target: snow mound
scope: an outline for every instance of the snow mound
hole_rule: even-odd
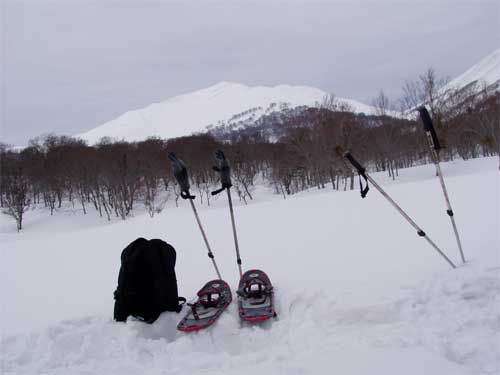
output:
[[[335,373],[369,375],[440,373],[452,375],[467,374],[467,369],[486,374],[495,374],[500,360],[497,348],[498,311],[491,307],[500,304],[500,285],[499,268],[490,268],[481,277],[468,268],[436,279],[431,283],[410,289],[406,298],[392,302],[343,309],[341,295],[333,296],[315,289],[299,292],[279,291],[277,304],[280,314],[278,320],[255,326],[240,325],[234,303],[212,329],[192,334],[176,332],[178,317],[175,313],[164,313],[155,324],[149,325],[136,321],[130,321],[126,324],[112,322],[109,318],[96,316],[67,321],[51,327],[39,334],[13,337],[2,340],[2,374],[77,374],[235,374],[271,373],[276,374],[314,374]]]
[[[261,116],[275,110],[286,107],[291,108],[299,106],[314,106],[322,103],[327,93],[319,89],[306,86],[279,85],[274,87],[257,86],[251,87],[238,83],[230,82],[221,82],[213,86],[190,93],[174,97],[163,102],[153,104],[145,108],[127,112],[117,118],[87,132],[77,135],[91,143],[95,143],[104,136],[131,141],[143,140],[151,136],[158,136],[164,138],[169,138],[189,135],[195,132],[203,131],[210,125],[216,126],[229,121],[234,117],[250,112],[255,121]],[[373,108],[357,101],[339,98],[339,100],[348,104],[357,112],[373,113]]]

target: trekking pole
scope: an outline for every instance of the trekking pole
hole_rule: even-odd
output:
[[[365,198],[369,190],[368,185],[368,180],[374,186],[413,227],[417,230],[417,234],[427,240],[427,241],[448,263],[452,268],[457,268],[454,264],[425,233],[401,208],[366,172],[366,170],[349,152],[345,152],[343,155],[354,167],[357,171],[360,177],[361,197]],[[366,187],[362,188],[361,177],[365,179],[366,183]]]
[[[432,154],[432,158],[436,168],[442,190],[445,198],[447,209],[446,213],[450,218],[460,253],[463,264],[466,262],[463,251],[458,231],[454,217],[454,213],[452,209],[441,168],[440,167],[440,159],[439,152],[441,148],[437,135],[430,116],[424,105],[418,109],[426,134],[429,146]]]
[[[242,263],[240,255],[236,228],[232,201],[230,189],[232,186],[230,174],[230,168],[229,163],[224,154],[222,150],[217,150],[215,153],[215,158],[218,165],[213,167],[216,172],[220,173],[222,186],[220,189],[216,190],[211,193],[213,196],[218,194],[224,190],[226,190],[229,204],[232,227],[238,266],[240,277],[241,279],[242,273]]]
[[[178,159],[174,153],[169,153],[167,157],[171,160],[174,175],[180,187],[181,191],[180,195],[184,199],[188,199],[189,201],[204,241],[208,251],[208,256],[212,262],[218,277],[218,279],[222,280],[222,278],[215,260],[215,258],[211,249],[206,235],[195,206],[193,202],[195,196],[190,194],[189,190],[190,186],[186,167],[182,160]]]
[[[208,256],[212,261],[213,265],[215,269],[219,279],[223,279],[222,278],[217,265],[215,261],[215,259],[210,247],[208,240],[203,227],[199,218],[197,211],[193,202],[193,198],[188,198],[190,203],[196,219],[200,230],[202,234],[205,244],[208,250]]]
[[[233,208],[231,196],[230,188],[226,188],[228,199],[230,211],[231,221],[232,223],[233,235],[235,246],[237,258],[237,262],[239,270],[240,277],[241,279],[242,273],[242,263],[239,250],[239,247],[237,235],[235,222]]]

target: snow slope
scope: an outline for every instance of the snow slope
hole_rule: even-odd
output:
[[[476,83],[480,90],[485,85],[486,87],[500,83],[500,48],[499,48],[484,58],[462,74],[451,81],[446,86],[445,91],[449,89],[460,89]]]
[[[252,87],[237,83],[229,82],[221,82],[210,87],[190,93],[174,97],[163,102],[153,104],[145,108],[127,112],[119,117],[78,136],[92,143],[97,142],[101,137],[105,136],[132,141],[145,139],[151,136],[159,136],[165,138],[169,138],[189,135],[193,133],[205,130],[207,126],[220,124],[248,112],[256,119],[265,114],[284,106],[291,108],[304,105],[313,106],[322,102],[327,93],[314,87],[281,85],[273,87],[266,87],[262,86]],[[373,108],[369,106],[353,100],[339,98],[339,100],[348,104],[357,112],[372,113]]]
[[[234,207],[244,268],[259,267],[267,271],[276,287],[278,320],[259,326],[240,326],[234,302],[212,328],[191,335],[175,331],[180,315],[165,312],[153,326],[130,320],[125,324],[112,322],[112,293],[116,285],[121,249],[138,236],[164,238],[175,246],[178,254],[177,274],[181,296],[193,296],[202,284],[214,275],[191,211],[186,201],[178,208],[170,207],[152,219],[145,214],[123,221],[108,222],[68,209],[51,217],[40,209],[28,214],[24,233],[16,234],[13,222],[3,215],[0,219],[1,263],[0,268],[1,317],[0,367],[2,374],[324,374],[362,375],[421,374],[457,375],[498,374],[500,369],[500,277],[499,200],[500,182],[497,157],[444,163],[443,167],[468,263],[453,271],[374,189],[362,200],[358,191],[339,192],[311,190],[285,200],[261,186],[255,193],[256,203]],[[434,167],[428,165],[400,171],[400,179],[393,183],[383,174],[372,175],[448,255],[459,265],[459,257]],[[226,200],[221,195],[211,207],[200,207],[199,212],[224,278],[235,288],[237,273]]]

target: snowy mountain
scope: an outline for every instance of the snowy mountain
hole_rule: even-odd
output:
[[[144,108],[127,112],[115,119],[84,133],[76,135],[93,144],[104,136],[129,141],[143,140],[151,136],[170,138],[189,135],[210,130],[230,129],[235,130],[250,126],[266,116],[303,106],[316,106],[322,103],[327,93],[315,87],[282,85],[272,87],[260,86],[253,87],[233,82],[221,82],[207,88],[170,98],[162,102],[152,104]],[[443,90],[444,93],[450,89],[471,89],[478,90],[486,87],[497,91],[500,85],[500,48],[486,57],[449,83]],[[374,107],[349,99],[337,98],[339,102],[345,103],[357,113],[374,114]]]
[[[471,87],[474,85],[476,90],[479,90],[485,87],[498,89],[500,85],[500,48],[499,48],[484,58],[462,74],[451,81],[446,85],[445,90],[446,91],[450,89],[459,90]]]
[[[169,138],[189,135],[195,132],[205,131],[209,127],[215,127],[225,124],[231,124],[256,120],[264,115],[287,108],[293,108],[299,106],[314,106],[320,104],[324,99],[327,93],[319,89],[306,86],[296,86],[282,85],[271,87],[260,86],[252,87],[237,83],[229,82],[221,82],[213,86],[190,93],[174,97],[160,103],[156,103],[144,108],[127,112],[119,117],[78,136],[92,143],[96,142],[102,137],[106,136],[130,141],[141,140],[151,136],[159,136],[163,138]],[[374,108],[354,100],[338,98],[339,101],[346,103],[357,112],[372,113]]]

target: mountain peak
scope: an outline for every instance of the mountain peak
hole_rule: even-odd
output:
[[[246,87],[248,87],[247,86],[241,83],[232,81],[221,81],[209,87],[210,88],[215,88],[213,89],[220,88],[224,88],[233,86],[237,86],[242,87],[240,86]]]
[[[180,137],[205,130],[208,125],[219,125],[226,122],[239,114],[252,112],[251,118],[255,120],[271,110],[277,110],[284,106],[291,108],[302,106],[315,106],[322,102],[327,93],[317,88],[306,86],[279,85],[271,87],[263,86],[249,86],[240,83],[228,81],[222,81],[209,87],[189,93],[177,96],[141,109],[130,111],[88,132],[78,135],[91,143],[95,143],[104,136],[131,141],[142,140],[152,136],[167,138]],[[371,107],[355,101],[346,99],[339,99],[347,102],[358,112],[371,112]]]
[[[199,91],[203,91],[208,90],[206,91],[223,90],[237,88],[239,89],[244,88],[248,88],[248,86],[241,83],[229,81],[221,81],[204,89],[199,90]]]

